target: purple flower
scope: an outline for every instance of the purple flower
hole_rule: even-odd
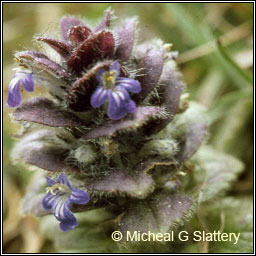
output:
[[[46,177],[49,186],[47,189],[47,194],[44,198],[42,202],[44,209],[48,210],[52,209],[53,214],[60,223],[59,227],[63,232],[74,229],[78,224],[77,220],[73,214],[70,210],[72,203],[79,204],[86,204],[90,199],[88,193],[84,191],[72,188],[65,174],[61,173],[58,178],[57,182],[56,182],[48,177]]]
[[[120,65],[116,60],[110,67],[108,71],[101,69],[96,73],[96,78],[99,83],[99,87],[96,89],[91,98],[91,103],[92,107],[97,108],[101,106],[105,101],[108,97],[108,116],[113,120],[117,120],[122,118],[128,113],[134,113],[136,110],[136,105],[134,101],[130,97],[128,91],[132,93],[140,93],[141,89],[140,83],[136,80],[124,77],[120,77]]]
[[[27,71],[28,70],[24,70],[18,69],[20,70],[16,71],[9,85],[8,92],[7,105],[10,107],[15,107],[19,106],[22,100],[20,89],[22,83],[24,89],[29,92],[35,91],[34,90],[34,83],[32,73]]]

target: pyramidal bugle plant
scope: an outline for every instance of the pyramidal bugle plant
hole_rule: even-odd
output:
[[[54,242],[55,250],[59,252],[133,252],[137,251],[150,252],[171,251],[171,245],[155,245],[126,242],[127,232],[140,232],[165,233],[178,228],[179,224],[186,224],[200,204],[225,189],[242,169],[242,163],[230,156],[221,154],[206,145],[198,151],[207,134],[207,116],[202,106],[190,101],[180,74],[176,67],[177,52],[172,51],[172,45],[163,43],[159,38],[144,42],[139,41],[138,18],[128,18],[118,24],[111,9],[107,9],[103,18],[96,27],[89,27],[87,22],[72,16],[64,16],[60,21],[60,34],[58,38],[38,35],[34,38],[41,51],[27,50],[14,53],[17,64],[13,78],[9,84],[7,105],[15,109],[12,116],[21,126],[21,131],[16,136],[17,141],[12,153],[13,160],[23,162],[26,166],[30,166],[35,172],[21,206],[22,214],[33,214],[38,217],[42,233]],[[26,101],[22,102],[21,91],[22,87],[28,92],[34,91],[35,86],[42,86],[47,92],[48,97],[33,97]],[[122,232],[121,242],[114,242],[110,235],[114,230]],[[229,173],[223,176],[227,169]]]

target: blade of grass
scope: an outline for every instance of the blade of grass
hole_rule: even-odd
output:
[[[242,99],[247,98],[253,97],[253,93],[252,88],[250,89],[243,89],[245,90],[234,91],[222,96],[215,104],[215,105],[209,112],[209,121],[210,125],[218,120],[224,115],[226,115],[227,111],[227,109],[236,102]]]
[[[220,53],[223,57],[230,65],[234,70],[234,72],[238,72],[240,75],[252,85],[253,85],[253,80],[247,72],[240,67],[238,65],[229,55],[226,50],[222,45],[221,41],[219,39],[217,42],[217,47]]]
[[[204,77],[197,91],[196,92],[196,99],[202,104],[208,108],[206,109],[211,109],[211,108],[222,93],[224,92],[227,85],[225,81],[226,81],[225,77],[217,68],[213,67],[208,72]]]
[[[200,44],[205,43],[208,41],[204,36],[201,29],[201,24],[195,21],[194,17],[191,15],[189,13],[183,5],[179,3],[169,3],[171,4],[167,4],[172,14],[176,20],[177,27],[181,27],[180,28],[187,38],[189,38],[194,45],[202,45]]]
[[[250,133],[249,126],[248,126],[251,121],[253,117],[253,104],[251,98],[242,98],[244,99],[239,98],[239,100],[233,103],[229,108],[224,110],[225,114],[221,120],[218,125],[218,129],[215,129],[212,139],[212,143],[216,149],[229,153],[231,153],[237,156],[241,157],[245,151],[250,150],[249,148],[243,148],[244,143],[247,137],[247,133]],[[246,142],[246,146],[248,145]]]
[[[214,40],[191,49],[179,55],[177,62],[178,64],[182,64],[204,56],[209,54],[216,50],[216,45]],[[249,36],[251,33],[251,21],[248,22],[248,21],[234,28],[221,36],[219,38],[221,41],[223,46],[227,47],[227,46],[244,38]]]
[[[199,23],[191,13],[186,9],[185,4],[175,3],[171,3],[166,6],[171,10],[172,14],[176,19],[177,25],[181,30],[191,41],[194,45],[194,47],[199,46],[206,43],[209,43],[216,40],[216,38],[208,26],[208,25],[203,22]],[[233,66],[230,65],[222,56],[218,50],[209,55],[208,58],[212,63],[228,76],[236,88],[241,89],[250,86],[250,82],[246,79],[244,77],[240,72],[234,72]]]

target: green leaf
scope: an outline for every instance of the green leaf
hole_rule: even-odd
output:
[[[127,210],[121,218],[119,225],[124,238],[127,234],[128,230],[131,234],[135,231],[145,232],[160,233],[165,233],[169,231],[173,226],[178,224],[178,223],[182,224],[182,220],[191,213],[192,206],[193,202],[189,196],[183,195],[173,195],[167,191],[163,191],[155,194],[146,200],[140,200],[136,202],[131,203]]]
[[[178,149],[178,145],[176,141],[175,140],[165,139],[159,140],[155,139],[157,140],[152,140],[144,144],[139,153],[139,157],[159,156],[167,160],[167,159],[172,160]]]
[[[43,217],[40,224],[40,228],[45,237],[49,239],[54,241],[54,245],[58,252],[64,252],[68,251],[74,253],[101,253],[115,251],[117,250],[116,244],[111,238],[111,236],[106,234],[108,227],[109,229],[107,220],[114,217],[103,208],[99,209],[81,213],[77,213],[75,214],[78,220],[79,225],[74,229],[67,232],[62,232],[59,228],[59,223],[54,216],[47,216]]]
[[[234,239],[230,241],[216,242],[211,242],[209,248],[209,253],[253,253],[253,197],[241,197],[237,198],[233,197],[227,197],[212,203],[208,204],[201,208],[201,213],[207,221],[206,225],[209,230],[212,231],[220,229],[222,232],[240,234],[237,244],[234,243]]]
[[[194,158],[196,161],[196,168],[194,171],[194,176],[196,180],[200,187],[199,192],[199,202],[203,202],[212,198],[218,194],[228,189],[233,181],[235,181],[239,173],[243,170],[244,166],[242,162],[232,156],[216,150],[208,146],[203,146],[197,153]]]

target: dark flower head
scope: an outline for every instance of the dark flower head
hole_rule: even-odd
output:
[[[109,71],[102,69],[98,70],[96,77],[99,83],[99,87],[96,89],[91,98],[91,103],[92,107],[97,108],[101,106],[105,101],[108,97],[108,116],[113,120],[117,120],[122,118],[128,113],[134,113],[136,110],[136,105],[134,101],[130,97],[128,91],[134,93],[140,93],[141,89],[140,83],[136,80],[129,78],[124,77],[120,77],[120,66],[118,62],[114,61],[112,65],[110,66]]]
[[[48,177],[46,177],[49,186],[47,189],[47,194],[44,198],[42,203],[44,208],[48,210],[52,209],[53,214],[60,223],[59,227],[63,231],[71,230],[75,228],[78,224],[77,220],[73,214],[70,210],[72,203],[79,204],[86,204],[90,199],[88,193],[84,191],[72,188],[65,174],[61,173],[58,178],[57,182],[53,180]]]
[[[9,85],[8,92],[7,105],[10,107],[15,107],[19,106],[22,100],[21,94],[20,89],[21,91],[21,84],[26,91],[30,92],[34,91],[34,83],[32,73],[26,69],[18,69],[15,73]]]

